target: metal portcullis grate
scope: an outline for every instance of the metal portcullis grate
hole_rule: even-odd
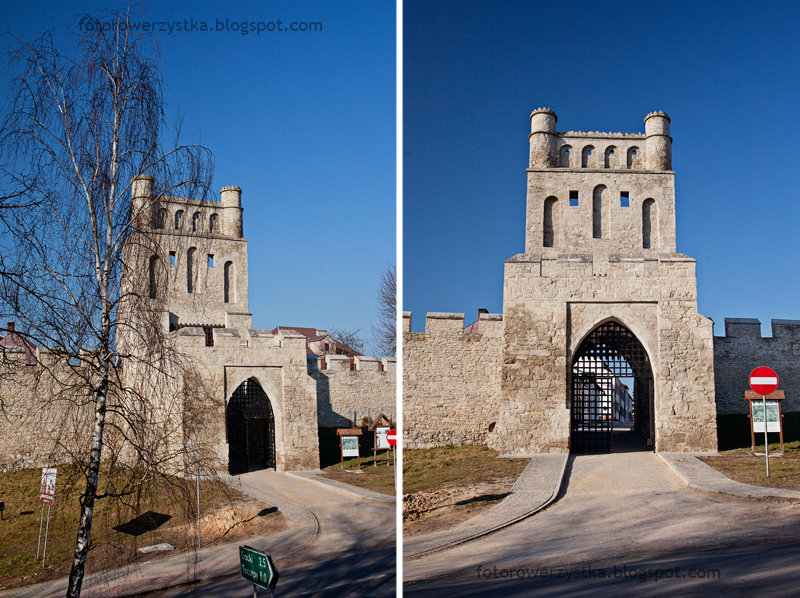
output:
[[[255,380],[245,380],[234,392],[227,406],[227,433],[229,448],[229,473],[235,475],[262,468],[272,468],[276,467],[275,444],[275,424],[273,411],[268,396]]]
[[[649,444],[653,443],[652,432],[654,428],[653,391],[653,376],[649,358],[642,344],[627,328],[616,322],[608,322],[594,329],[580,346],[573,359],[571,373],[571,452],[611,452],[615,414],[628,413],[633,417],[635,429]],[[620,408],[620,401],[625,401],[621,378],[633,378],[633,392],[632,403],[629,408]]]

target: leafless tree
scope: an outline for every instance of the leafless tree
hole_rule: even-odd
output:
[[[328,329],[328,333],[338,344],[331,347],[327,353],[332,354],[342,354],[347,352],[347,348],[351,349],[363,354],[364,341],[360,335],[360,329],[351,330],[335,327]]]
[[[80,500],[81,512],[67,596],[79,597],[92,538],[91,533],[96,500],[129,494],[151,479],[169,480],[178,467],[200,457],[182,443],[184,409],[183,377],[191,375],[189,366],[172,345],[163,324],[164,293],[153,293],[153,278],[166,276],[163,261],[148,270],[141,256],[162,254],[159,237],[136,225],[150,217],[150,203],[139,205],[131,201],[132,184],[146,176],[154,180],[152,202],[163,196],[204,197],[210,187],[214,161],[207,149],[182,139],[179,120],[167,119],[156,37],[128,25],[145,17],[136,7],[132,12],[106,12],[87,18],[104,25],[73,31],[74,50],[57,50],[49,32],[32,42],[16,37],[8,60],[13,76],[0,128],[0,195],[19,198],[0,220],[0,250],[4,275],[0,281],[0,309],[18,322],[18,331],[39,347],[39,380],[51,390],[45,400],[60,408],[58,451],[79,465],[86,485]],[[108,476],[104,489],[100,487],[101,467],[125,469],[127,476]]]
[[[371,327],[376,344],[384,356],[395,356],[397,349],[397,296],[396,265],[392,264],[387,264],[381,275],[377,291],[378,311],[378,324]]]

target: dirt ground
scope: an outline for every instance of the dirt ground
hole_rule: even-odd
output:
[[[133,518],[129,510],[116,511],[101,505],[97,510],[92,532],[93,547],[87,562],[87,573],[137,562],[156,560],[183,550],[192,550],[197,544],[197,520],[186,516],[165,498],[161,502],[142,509],[138,517]],[[42,567],[41,557],[36,561],[37,541],[41,509],[34,498],[14,491],[13,484],[6,483],[4,495],[6,510],[0,533],[0,590],[33,584],[69,575],[77,528],[77,512],[74,507],[65,511],[53,509],[47,552],[46,567]],[[276,534],[289,528],[278,509],[215,482],[204,482],[204,492],[200,528],[203,547]],[[176,550],[142,553],[137,549],[167,542]],[[15,474],[4,474],[6,478],[30,477],[29,471]]]
[[[440,489],[414,492],[403,496],[403,533],[406,538],[451,528],[487,510],[505,498],[512,488],[519,476],[513,475],[474,483],[454,484]]]

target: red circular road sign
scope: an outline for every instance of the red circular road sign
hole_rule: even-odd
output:
[[[779,381],[776,372],[768,367],[762,366],[757,368],[750,374],[749,383],[752,390],[759,395],[766,396],[772,393],[777,389]]]
[[[397,444],[397,431],[394,429],[390,430],[389,430],[386,437],[388,442],[391,446],[396,446]]]

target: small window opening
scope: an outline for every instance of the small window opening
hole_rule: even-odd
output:
[[[210,254],[208,256],[208,266],[209,268],[213,268],[214,266],[214,256]]]
[[[179,211],[175,214],[175,229],[180,231],[182,222],[183,210]]]
[[[620,195],[620,203],[621,207],[628,207],[630,206],[629,199],[629,192],[621,192]]]
[[[216,214],[214,214],[210,216],[209,225],[209,230],[212,234],[216,232],[215,224],[216,226],[216,221],[217,217]]]
[[[579,203],[579,200],[578,191],[570,191],[570,193],[569,202],[571,207],[578,207]]]
[[[169,259],[170,265],[176,265],[176,252],[172,251],[170,252],[169,253]]]
[[[192,230],[193,232],[197,232],[197,226],[200,216],[199,212],[197,212],[193,215],[192,224]]]

